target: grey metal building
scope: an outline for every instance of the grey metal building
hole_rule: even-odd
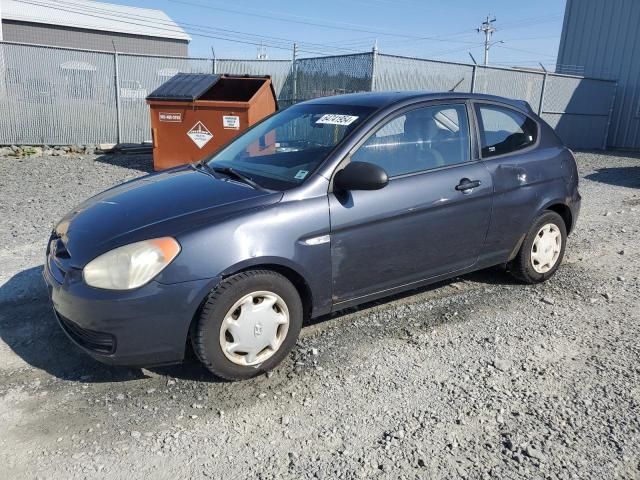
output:
[[[154,55],[187,56],[190,38],[187,33],[162,11],[84,0],[0,0],[0,40],[4,41],[62,47]]]
[[[615,148],[632,149],[640,149],[640,0],[567,0],[562,34],[557,61],[557,71],[561,73],[573,73],[577,67],[583,69],[584,75],[617,80],[618,84],[608,138],[608,146]]]

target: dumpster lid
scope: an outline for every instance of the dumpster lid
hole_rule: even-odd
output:
[[[178,73],[168,80],[147,96],[147,100],[195,101],[205,93],[219,81],[220,75],[211,74],[185,73]]]
[[[147,96],[146,100],[162,100],[191,102],[200,99],[204,96],[223,78],[223,81],[239,79],[260,80],[267,80],[271,78],[269,75],[242,75],[220,74],[185,73],[177,73]],[[240,93],[231,89],[229,92],[232,96]],[[271,90],[275,100],[276,96],[272,83]],[[256,93],[249,90],[244,94],[251,94]]]

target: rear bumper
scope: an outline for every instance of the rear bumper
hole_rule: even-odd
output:
[[[55,313],[62,329],[77,346],[99,361],[110,365],[148,366],[175,363],[183,361],[189,326],[202,301],[212,287],[218,282],[214,278],[168,285],[152,282],[138,289],[130,291],[110,291],[97,289],[87,286],[78,275],[68,274],[61,283],[52,274],[47,261],[43,272]]]

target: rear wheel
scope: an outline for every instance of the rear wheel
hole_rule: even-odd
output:
[[[553,275],[561,263],[565,250],[567,235],[565,223],[560,215],[552,211],[545,211],[535,221],[526,236],[516,257],[509,265],[510,272],[517,278],[527,283],[538,283],[546,280]]]
[[[303,315],[303,306],[297,290],[284,276],[272,271],[257,270],[240,273],[226,279],[210,293],[192,333],[192,343],[197,356],[208,369],[217,376],[229,380],[238,380],[250,378],[272,369],[284,359],[296,343],[302,325]]]

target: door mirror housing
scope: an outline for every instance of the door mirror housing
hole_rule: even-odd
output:
[[[334,179],[334,188],[341,191],[358,190],[377,190],[385,187],[388,183],[388,176],[385,170],[378,166],[370,163],[353,161],[349,163],[341,170],[336,173]]]

